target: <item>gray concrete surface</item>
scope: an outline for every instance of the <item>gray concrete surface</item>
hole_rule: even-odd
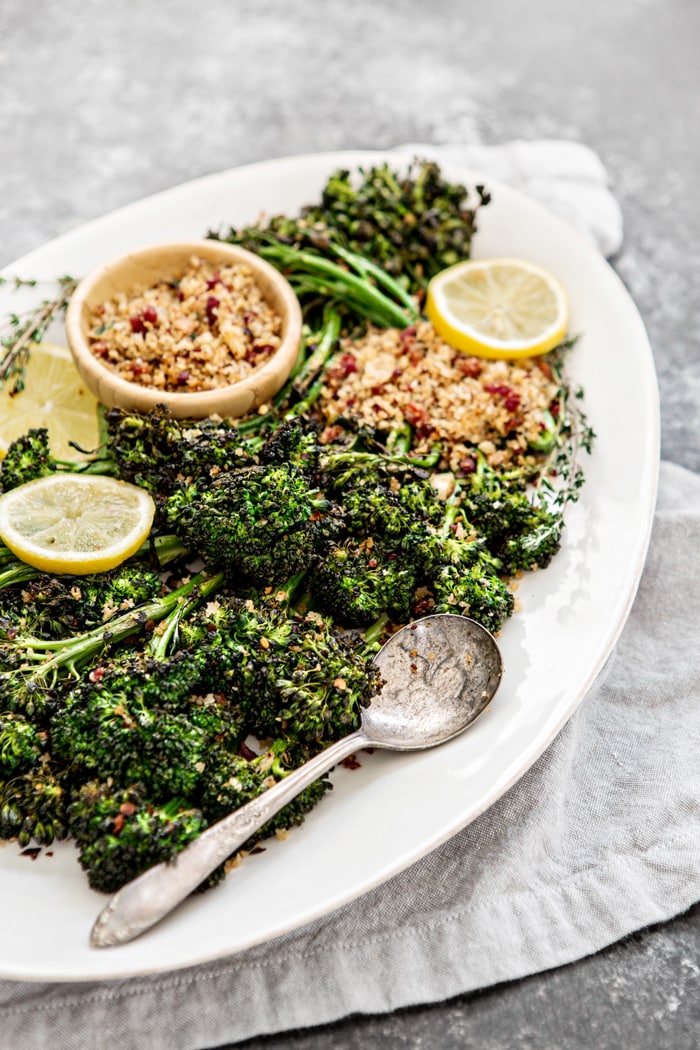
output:
[[[626,238],[615,265],[640,308],[653,345],[662,400],[662,456],[700,470],[700,243],[698,101],[700,97],[700,7],[692,0],[536,0],[526,5],[513,0],[446,0],[429,5],[419,0],[325,0],[217,0],[152,2],[92,0],[3,0],[0,10],[0,265],[95,215],[197,175],[272,156],[338,148],[384,148],[403,141],[505,141],[513,138],[564,137],[587,143],[601,155],[624,213]],[[498,1050],[606,1048],[690,1050],[700,1045],[700,910],[571,966],[443,1005],[371,1019],[351,1019],[321,1030],[250,1041],[246,1050],[297,1050],[418,1047]]]

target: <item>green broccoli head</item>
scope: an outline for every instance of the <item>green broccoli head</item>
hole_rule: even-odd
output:
[[[171,525],[189,547],[196,552],[209,564],[220,564],[231,577],[252,581],[259,587],[283,582],[308,565],[324,531],[324,513],[329,507],[301,471],[292,465],[284,463],[267,466],[256,466],[223,474],[207,487],[190,489],[185,499],[174,496],[166,508]]]
[[[72,768],[81,770],[100,779],[112,776],[119,783],[142,782],[154,796],[195,796],[206,774],[211,748],[221,741],[235,741],[241,729],[239,712],[223,700],[200,692],[201,678],[198,661],[184,650],[165,660],[156,660],[139,656],[97,667],[70,692],[52,723],[51,742],[53,753]]]
[[[14,776],[7,780],[0,780],[0,839],[17,839],[22,846],[27,846],[32,840],[41,845],[49,845],[56,839],[63,839],[67,833],[66,811],[67,795],[59,772],[47,761],[42,761],[40,765],[30,771]]]
[[[18,773],[24,773],[38,766],[43,752],[46,746],[46,733],[38,729],[34,723],[21,715],[11,712],[0,713],[0,780],[4,780]]]
[[[387,553],[381,544],[370,541],[359,542],[353,539],[348,539],[341,543],[330,542],[315,561],[310,583],[311,593],[322,609],[339,623],[350,626],[368,626],[384,613],[400,623],[410,619],[412,599],[416,584],[416,571],[411,562],[391,551]]]
[[[52,472],[52,459],[49,447],[49,437],[47,428],[34,428],[11,443],[5,456],[0,463],[0,491],[5,492],[25,483],[42,477]]]
[[[113,617],[158,596],[162,588],[162,582],[158,573],[136,565],[123,565],[113,570],[89,576],[53,576],[43,574],[19,587],[11,588],[12,593],[4,595],[3,612],[12,626],[22,634],[48,639],[66,638],[106,623]]]
[[[170,860],[191,841],[196,838],[207,825],[201,812],[176,799],[163,803],[151,801],[144,786],[138,783],[125,787],[116,786],[112,780],[88,782],[75,793],[68,808],[68,828],[78,847],[80,864],[86,872],[90,886],[97,890],[112,893],[157,863]]]
[[[514,598],[506,583],[496,574],[490,561],[479,561],[469,568],[453,565],[444,565],[438,571],[432,582],[432,589],[436,603],[431,612],[452,612],[471,617],[492,632],[499,631],[505,621],[512,615],[514,608]]]

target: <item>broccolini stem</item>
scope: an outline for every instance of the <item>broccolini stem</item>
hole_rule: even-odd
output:
[[[335,349],[341,330],[341,318],[336,309],[327,305],[324,309],[323,322],[314,339],[307,339],[304,350],[314,344],[314,349],[279,392],[273,399],[271,411],[262,416],[253,416],[241,422],[238,427],[238,432],[242,434],[253,434],[269,424],[279,422],[278,412],[290,398],[293,392],[306,389],[306,395],[303,400],[287,412],[284,418],[293,418],[305,412],[315,401],[323,386],[323,376]]]
[[[410,314],[367,280],[349,272],[337,264],[319,255],[306,251],[288,247],[279,242],[259,247],[259,254],[268,261],[294,274],[299,272],[334,282],[349,293],[354,305],[366,309],[383,318],[387,327],[405,327],[417,319],[417,313],[413,305]]]
[[[362,637],[364,642],[364,650],[368,656],[376,652],[381,646],[384,634],[389,621],[389,613],[383,612],[363,633]]]
[[[0,571],[0,590],[13,584],[27,581],[35,579],[41,575],[40,571],[20,561],[15,561]]]
[[[212,575],[205,571],[196,575],[187,583],[160,598],[156,599],[111,620],[108,627],[100,627],[68,640],[56,641],[31,638],[21,638],[16,641],[30,651],[28,655],[35,660],[43,660],[42,665],[33,672],[36,678],[53,680],[64,667],[76,677],[78,670],[105,647],[113,645],[145,629],[146,624],[158,622],[166,617],[184,601],[196,592],[197,600],[202,600],[217,590],[224,581],[224,572],[218,572]],[[44,655],[55,651],[54,656],[47,660]]]
[[[360,275],[372,277],[378,286],[384,289],[400,302],[408,312],[411,322],[419,320],[419,314],[412,298],[402,285],[389,275],[386,270],[378,266],[370,260],[346,249],[334,243],[332,247],[334,252],[357,271]]]

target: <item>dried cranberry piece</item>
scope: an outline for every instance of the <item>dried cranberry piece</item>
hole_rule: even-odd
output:
[[[214,296],[208,296],[206,303],[205,312],[207,321],[211,328],[214,326],[217,320],[217,312],[220,305],[220,300]]]

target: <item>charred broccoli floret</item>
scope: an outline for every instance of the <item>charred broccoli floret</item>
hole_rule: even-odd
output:
[[[69,575],[53,576],[42,574],[18,587],[4,591],[0,603],[1,613],[15,629],[38,638],[55,639],[65,637],[106,624],[116,615],[138,606],[161,593],[162,583],[158,572],[133,563],[99,574],[78,577]]]
[[[259,755],[243,746],[244,753],[235,755],[228,753],[215,757],[202,799],[202,808],[208,819],[212,822],[226,815],[256,797],[282,779],[294,768],[287,754],[289,746],[285,739],[275,741]],[[316,804],[331,785],[325,778],[312,785],[286,806],[245,845],[249,848],[252,843],[276,830],[288,828],[302,822],[304,814]]]
[[[4,457],[0,462],[0,491],[5,492],[27,482],[40,478],[52,472],[52,459],[49,447],[49,437],[47,428],[33,428],[10,444]]]
[[[52,753],[73,769],[82,770],[99,779],[111,777],[118,783],[142,782],[153,797],[174,796],[192,797],[196,795],[208,765],[211,749],[216,744],[235,741],[241,729],[240,713],[229,704],[198,692],[201,680],[200,661],[182,650],[164,661],[141,655],[111,662],[97,667],[69,693],[54,720],[51,731]]]
[[[184,481],[207,483],[221,473],[254,463],[254,449],[257,443],[242,437],[231,421],[212,418],[199,420],[180,420],[172,418],[165,410],[156,410],[146,416],[125,413],[116,408],[107,413],[108,445],[120,477],[147,489],[158,497],[165,497],[180,489]]]
[[[28,771],[38,766],[43,751],[46,745],[46,733],[39,730],[35,724],[21,715],[7,711],[0,714],[0,781],[19,773]]]
[[[296,759],[293,740],[303,746],[332,741],[358,725],[360,709],[367,704],[380,686],[378,674],[357,642],[335,628],[331,622],[317,613],[295,614],[273,600],[221,598],[199,612],[192,622],[181,626],[182,637],[186,644],[205,638],[200,650],[206,654],[206,674],[211,676],[210,686],[221,690],[240,707],[244,719],[257,736],[275,738],[283,733],[288,742],[288,753]]]
[[[497,632],[512,614],[514,607],[514,598],[507,585],[494,571],[489,562],[479,561],[470,568],[452,565],[443,565],[434,577],[431,584],[436,603],[430,612],[452,612],[468,616],[476,620],[492,632]]]
[[[325,612],[340,623],[349,626],[366,626],[373,623],[383,612],[398,623],[410,619],[411,602],[417,580],[415,568],[409,562],[371,541],[358,541],[350,538],[340,543],[329,543],[322,555],[315,560],[310,582],[311,594]]]
[[[110,779],[103,782],[92,781],[82,786],[72,798],[67,815],[69,831],[78,846],[80,864],[86,872],[91,887],[104,892],[113,892],[155,864],[171,859],[208,826],[202,812],[177,799],[162,803],[151,801],[142,783],[119,788]]]
[[[209,564],[220,564],[230,577],[251,581],[258,587],[283,582],[309,564],[324,528],[324,513],[330,506],[300,469],[286,463],[267,466],[256,466],[223,474],[207,487],[192,486],[171,497],[166,508],[169,522],[187,544]]]
[[[0,838],[17,838],[21,846],[27,846],[32,839],[41,845],[49,845],[56,839],[63,839],[67,833],[67,821],[66,817],[67,795],[58,772],[49,761],[42,762],[38,767],[0,782]]]
[[[493,555],[501,560],[504,573],[512,574],[521,569],[526,570],[546,566],[560,547],[563,524],[563,516],[535,503],[526,490],[523,480],[518,474],[499,476],[487,463],[483,455],[479,454],[476,471],[470,475],[462,506],[468,519],[484,538],[486,544]]]

